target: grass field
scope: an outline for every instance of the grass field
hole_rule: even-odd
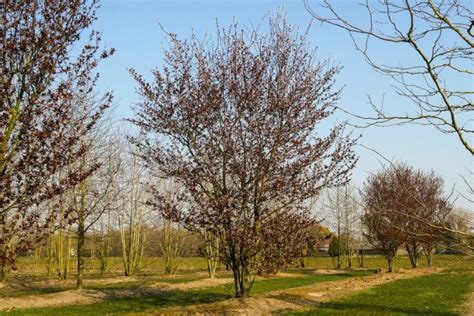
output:
[[[472,286],[474,282],[473,269],[466,268],[447,271],[432,275],[416,277],[403,280],[398,280],[364,291],[354,294],[342,299],[324,303],[316,309],[290,313],[290,315],[401,315],[456,315],[468,312],[465,302],[470,299],[469,295],[473,290]]]
[[[436,257],[434,270],[421,269],[422,274],[409,269],[409,260],[403,257],[397,258],[396,265],[402,271],[393,274],[375,273],[375,269],[386,266],[382,257],[366,257],[365,270],[348,270],[334,271],[331,259],[326,257],[308,258],[308,267],[304,269],[293,268],[278,277],[262,278],[257,279],[251,291],[252,299],[257,301],[271,299],[274,305],[267,310],[259,310],[249,306],[243,307],[246,314],[289,313],[300,315],[405,315],[454,315],[466,313],[469,299],[468,294],[472,291],[474,266],[473,260],[465,257],[443,255]],[[183,258],[183,264],[177,274],[170,276],[164,275],[161,260],[157,258],[148,258],[144,270],[132,277],[123,277],[119,258],[113,258],[109,272],[103,275],[94,269],[93,263],[89,262],[85,282],[85,291],[78,293],[74,290],[74,281],[72,273],[69,280],[61,281],[53,277],[46,277],[44,266],[24,257],[19,263],[19,271],[13,274],[0,289],[0,314],[17,315],[63,315],[150,314],[165,312],[169,310],[186,312],[198,305],[200,309],[218,313],[227,311],[229,304],[234,304],[231,273],[220,268],[217,279],[210,283],[205,274],[205,261],[201,258]],[[69,295],[78,300],[64,304]],[[14,308],[7,308],[5,304],[11,304]],[[390,275],[394,277],[379,281]],[[34,300],[36,305],[27,304]],[[279,307],[278,302],[287,304]],[[362,287],[353,286],[360,283]]]

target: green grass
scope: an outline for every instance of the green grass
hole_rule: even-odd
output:
[[[113,276],[114,275],[119,274],[123,275],[123,268],[122,259],[119,257],[109,257],[108,272],[104,274],[100,274],[98,260],[86,256],[85,261],[85,272],[86,276],[97,278]],[[18,272],[22,274],[28,274],[32,277],[46,274],[46,266],[44,259],[40,260],[36,260],[32,257],[19,257],[17,260]],[[204,271],[207,269],[207,263],[205,258],[201,257],[183,257],[180,262],[179,266],[178,273],[192,273],[197,270]],[[161,257],[144,257],[142,265],[142,274],[146,274],[150,273],[155,274],[163,274],[165,269],[164,259]],[[77,269],[76,264],[76,258],[72,256],[70,263],[70,274],[73,278]]]
[[[445,268],[456,267],[464,265],[468,259],[466,256],[452,255],[434,255],[433,266]],[[314,268],[334,269],[335,267],[332,258],[328,257],[307,257],[307,263],[309,267]],[[387,260],[382,256],[374,255],[364,257],[364,267],[370,269],[387,268]],[[407,256],[400,255],[395,257],[394,264],[395,269],[401,269],[399,268],[410,269],[411,267],[410,262]],[[420,267],[426,267],[427,263],[425,255],[420,260]],[[353,258],[353,267],[358,267],[358,263],[356,258]],[[344,259],[342,261],[342,267],[346,267],[348,262]]]
[[[407,315],[458,315],[462,313],[462,307],[465,303],[474,283],[474,279],[471,268],[450,270],[446,272],[408,279],[392,281],[369,290],[362,291],[339,300],[324,303],[316,309],[290,313],[289,315]]]
[[[134,295],[129,297],[116,299],[111,299],[90,305],[79,305],[45,308],[26,309],[14,311],[9,314],[16,315],[75,315],[120,314],[135,312],[153,311],[162,308],[176,306],[185,306],[215,302],[221,301],[233,297],[233,289],[232,285],[227,285],[199,290],[158,292],[152,295]],[[318,282],[325,282],[369,275],[374,271],[358,271],[356,272],[345,273],[330,275],[312,275],[308,274],[301,277],[290,277],[275,279],[260,280],[255,282],[251,292],[254,295],[264,294],[272,291],[285,289],[312,284]]]
[[[216,287],[196,290],[159,292],[141,291],[140,289],[155,282],[174,283],[190,282],[204,278],[205,262],[204,258],[182,258],[186,263],[176,276],[165,276],[161,270],[160,259],[148,258],[148,268],[129,281],[107,284],[87,284],[88,280],[122,276],[119,261],[114,258],[112,268],[106,275],[101,275],[95,270],[90,270],[86,277],[86,289],[102,290],[107,296],[105,300],[91,305],[78,305],[18,310],[12,312],[13,315],[81,315],[118,314],[134,312],[156,312],[163,308],[208,303],[222,301],[233,297],[234,290],[232,284]],[[435,257],[435,266],[449,267],[456,273],[431,275],[413,280],[395,281],[374,289],[356,294],[344,299],[325,304],[317,311],[325,315],[340,314],[344,315],[413,314],[432,314],[439,309],[441,314],[452,315],[453,306],[463,303],[463,293],[469,291],[468,284],[472,282],[472,275],[466,274],[467,266],[474,266],[474,261],[465,257],[444,255]],[[250,295],[263,295],[271,291],[281,290],[308,285],[319,282],[329,282],[372,274],[374,271],[357,271],[337,274],[317,275],[313,273],[314,268],[334,268],[330,257],[308,258],[308,269],[293,269],[286,272],[303,274],[303,276],[264,279],[255,282]],[[20,266],[20,272],[10,280],[14,290],[0,289],[0,297],[35,295],[57,292],[74,288],[73,284],[56,284],[46,288],[39,282],[55,279],[42,275],[42,269],[35,271],[28,270],[28,265],[32,266],[32,261],[25,259]],[[365,267],[375,269],[386,265],[384,258],[379,256],[366,257]],[[396,257],[396,268],[409,268],[409,260],[405,257]],[[125,289],[130,291],[130,296],[118,298],[113,294]],[[221,270],[217,277],[232,277],[228,271]],[[302,313],[314,315],[315,310]],[[423,308],[418,308],[418,300]],[[353,266],[358,266],[355,260]]]
[[[55,287],[37,288],[31,287],[27,287],[19,289],[16,289],[13,291],[4,292],[0,293],[0,302],[2,297],[21,297],[33,295],[40,295],[60,292],[65,290],[72,289],[72,287],[61,287],[53,286]]]
[[[260,281],[255,282],[251,290],[251,294],[255,295],[267,293],[271,291],[281,290],[290,288],[299,287],[321,282],[327,282],[341,280],[354,277],[359,277],[366,276],[374,274],[374,271],[370,270],[365,271],[356,271],[347,273],[333,274],[322,275],[312,274],[308,274],[303,277],[293,277],[277,278]]]

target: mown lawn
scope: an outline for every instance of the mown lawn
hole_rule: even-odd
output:
[[[433,267],[448,268],[455,268],[464,265],[468,259],[466,256],[452,255],[446,255],[434,255]],[[320,257],[307,257],[307,263],[310,268],[316,268],[335,269],[334,260],[330,257],[325,256],[325,257],[320,256]],[[387,267],[387,261],[383,256],[377,255],[373,255],[364,257],[364,268],[375,269],[379,268],[386,269]],[[401,255],[395,257],[394,266],[396,270],[402,268],[407,269],[411,268],[410,262],[407,256]],[[424,255],[420,260],[420,267],[426,267],[427,265],[426,257]],[[359,267],[358,262],[356,257],[353,257],[352,267]],[[343,258],[342,263],[342,267],[347,267],[347,260]]]
[[[474,285],[473,266],[451,270],[445,272],[408,279],[392,281],[369,290],[362,291],[341,299],[325,303],[315,309],[290,313],[289,315],[408,315],[459,315],[465,312],[466,303]]]
[[[99,274],[97,270],[90,270],[86,277],[86,289],[92,289],[106,293],[107,298],[103,301],[90,305],[78,305],[18,310],[12,311],[12,315],[88,315],[121,314],[133,312],[158,312],[164,308],[216,302],[223,301],[233,297],[233,284],[196,290],[156,292],[143,291],[141,289],[156,282],[173,283],[188,282],[205,278],[205,260],[201,258],[182,258],[186,263],[176,276],[163,275],[161,263],[155,258],[148,258],[148,270],[139,273],[128,281],[116,283],[95,283],[90,281],[109,277],[113,278],[121,276],[120,266],[114,258],[113,269],[104,275]],[[455,315],[457,306],[466,301],[464,294],[469,292],[469,284],[473,284],[472,275],[474,261],[466,257],[441,255],[435,257],[435,267],[451,268],[451,272],[421,277],[414,279],[396,281],[343,299],[327,303],[316,310],[301,311],[302,315],[329,315],[337,314],[347,315],[412,314]],[[318,275],[313,274],[313,268],[334,269],[331,258],[327,257],[308,258],[308,269],[291,269],[286,272],[302,274],[305,276],[262,279],[254,283],[251,294],[255,296],[264,295],[269,292],[308,285],[319,282],[329,282],[372,274],[374,271],[361,271],[336,274]],[[49,287],[42,282],[54,280],[54,277],[45,277],[40,265],[36,271],[23,268],[33,266],[32,260],[24,260],[20,266],[20,273],[10,279],[12,288],[0,288],[0,297],[38,295],[74,289],[74,282],[60,283],[53,282]],[[385,259],[379,256],[366,257],[365,267],[373,269],[385,266]],[[401,255],[396,262],[396,269],[409,267],[409,260]],[[218,277],[231,277],[230,272],[221,269]],[[126,297],[113,295],[122,290],[126,290],[131,294]],[[357,261],[354,260],[353,266],[357,267]]]
[[[93,315],[116,314],[123,314],[134,312],[156,311],[162,308],[174,306],[185,306],[216,302],[231,298],[233,295],[233,289],[232,285],[227,285],[199,290],[181,291],[171,291],[161,292],[151,295],[134,295],[124,298],[106,300],[98,303],[87,305],[76,305],[57,307],[26,309],[13,311],[8,315]],[[298,277],[290,277],[260,280],[255,282],[252,289],[252,295],[264,294],[273,291],[297,287],[311,284],[319,282],[326,282],[340,280],[355,277],[360,277],[373,274],[375,271],[358,271],[354,272],[329,275],[316,275],[308,274]]]

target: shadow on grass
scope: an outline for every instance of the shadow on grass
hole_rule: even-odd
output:
[[[121,314],[135,312],[141,312],[156,309],[175,306],[187,306],[197,304],[203,304],[215,302],[227,299],[231,297],[231,295],[216,291],[169,291],[165,292],[159,292],[153,295],[145,296],[132,296],[104,301],[88,305],[75,305],[50,308],[41,308],[13,311],[8,315],[93,315],[116,314]]]
[[[73,289],[75,287],[67,286],[58,286],[38,287],[27,285],[20,285],[16,284],[8,287],[8,289],[0,291],[0,301],[2,297],[5,298],[23,297],[33,295],[40,295],[56,293],[64,291]]]
[[[203,289],[184,291],[164,291],[157,289],[143,287],[143,283],[132,282],[125,285],[123,284],[115,284],[102,291],[106,296],[104,301],[88,305],[84,304],[80,305],[59,306],[12,311],[12,315],[92,315],[115,314],[151,311],[163,308],[178,306],[183,307],[191,305],[211,303],[225,300],[233,297],[233,284]],[[369,275],[375,273],[372,271],[356,271],[356,272],[327,275],[307,275],[303,277],[297,277],[275,278],[256,281],[252,289],[251,295],[264,294],[273,291],[308,285],[313,283],[339,280],[354,277],[359,277]],[[129,289],[130,293],[126,293]]]
[[[428,275],[392,281],[346,297],[321,304],[315,309],[291,312],[288,315],[387,315],[400,314],[417,315],[458,315],[462,313],[463,306],[467,302],[471,287],[474,282],[474,277],[471,273],[469,268],[459,269]]]
[[[389,306],[380,304],[366,303],[342,302],[333,302],[331,303],[326,303],[322,306],[325,308],[316,311],[317,315],[379,315],[395,314],[416,315],[425,315],[442,316],[459,315],[458,313],[450,312],[445,310],[440,312],[436,307],[421,306],[417,307],[409,306],[411,307]],[[314,311],[307,314],[308,315],[314,315]],[[303,315],[302,313],[297,315]]]

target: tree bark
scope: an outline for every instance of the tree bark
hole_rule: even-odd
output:
[[[76,289],[80,291],[83,287],[83,283],[84,263],[84,249],[85,239],[84,224],[83,219],[79,219],[78,230],[78,234],[77,255],[77,270]]]
[[[219,238],[211,233],[205,227],[204,231],[204,235],[206,246],[205,248],[206,252],[207,266],[209,278],[215,278],[216,271],[219,264]]]
[[[419,247],[417,242],[415,241],[408,244],[406,245],[406,249],[410,260],[411,266],[412,268],[416,268],[418,267],[419,251]]]
[[[393,272],[394,266],[394,257],[389,257],[387,258],[388,264],[388,272]]]
[[[80,186],[80,192],[81,196],[80,203],[78,218],[78,229],[77,236],[78,234],[77,249],[77,272],[76,289],[80,291],[83,287],[84,262],[85,240],[85,222],[86,202],[87,184],[85,179],[82,179]],[[85,165],[85,157],[82,157],[81,164],[83,168]]]

